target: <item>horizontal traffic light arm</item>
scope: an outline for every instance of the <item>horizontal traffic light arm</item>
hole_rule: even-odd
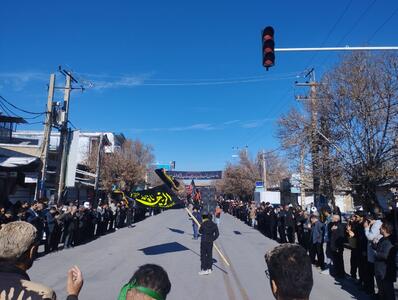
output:
[[[277,52],[290,52],[311,51],[363,51],[384,50],[382,51],[391,50],[398,50],[398,46],[389,46],[369,47],[352,47],[346,46],[344,47],[322,47],[302,48],[275,48],[274,51]]]

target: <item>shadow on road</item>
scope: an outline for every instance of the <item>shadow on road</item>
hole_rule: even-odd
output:
[[[341,279],[335,278],[335,283],[336,287],[339,287],[344,290],[351,294],[353,299],[369,300],[373,299],[373,298],[362,291],[356,286],[354,282],[347,278]]]
[[[173,228],[168,228],[169,230],[175,233],[184,234],[185,232],[185,231]]]
[[[141,251],[146,255],[158,255],[168,253],[191,250],[177,242],[170,242],[172,243],[167,243],[148,247],[140,249],[137,251]]]
[[[221,268],[216,265],[217,261],[218,262],[217,260],[213,258],[213,266],[221,271],[225,274],[228,274],[228,272]],[[191,249],[189,249],[191,252],[195,254],[199,257],[200,257],[200,254],[199,254],[193,250]]]

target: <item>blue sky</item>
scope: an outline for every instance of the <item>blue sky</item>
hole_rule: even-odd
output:
[[[318,76],[330,68],[339,57],[338,53],[277,53],[276,66],[266,72],[261,65],[261,29],[271,24],[276,30],[275,38],[277,47],[302,47],[323,46],[398,45],[398,2],[393,0],[311,1],[127,1],[2,1],[0,13],[0,94],[20,107],[34,111],[44,111],[47,96],[46,86],[50,72],[56,72],[58,64],[73,70],[75,75],[88,87],[84,93],[76,91],[72,92],[70,119],[75,126],[83,130],[97,130],[121,132],[128,137],[153,145],[157,162],[176,161],[178,170],[214,170],[223,168],[227,160],[232,161],[233,147],[247,147],[253,156],[259,149],[271,150],[279,147],[276,135],[276,120],[291,107],[299,105],[293,95],[304,92],[294,87],[294,83],[306,68],[314,66]],[[41,129],[43,125],[33,124],[21,129]],[[63,84],[63,77],[57,73],[58,86]]]

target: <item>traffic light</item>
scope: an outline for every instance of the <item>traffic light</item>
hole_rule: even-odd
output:
[[[268,68],[273,66],[275,63],[275,58],[274,49],[275,45],[274,40],[274,31],[273,27],[269,26],[267,26],[262,32],[262,40],[263,60],[263,65],[266,69],[268,72]]]

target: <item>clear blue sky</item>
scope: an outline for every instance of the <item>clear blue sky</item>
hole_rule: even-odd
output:
[[[293,87],[296,76],[312,65],[319,76],[339,58],[337,53],[277,53],[276,66],[267,72],[261,66],[261,29],[269,24],[275,27],[276,47],[302,47],[321,46],[398,45],[398,2],[394,0],[312,1],[159,1],[2,1],[0,13],[0,94],[18,106],[34,111],[44,111],[47,96],[46,86],[50,72],[56,72],[58,64],[70,69],[87,85],[89,81],[95,84],[83,93],[76,91],[72,93],[70,118],[74,125],[83,130],[97,130],[121,132],[128,137],[153,145],[157,161],[164,162],[176,160],[178,170],[214,170],[223,168],[226,161],[232,160],[233,147],[247,147],[253,155],[260,149],[272,150],[280,146],[275,136],[277,118],[292,106],[297,105],[293,95],[300,92]],[[25,129],[42,129],[42,124],[21,127]],[[57,73],[58,85],[63,84],[61,75]]]

